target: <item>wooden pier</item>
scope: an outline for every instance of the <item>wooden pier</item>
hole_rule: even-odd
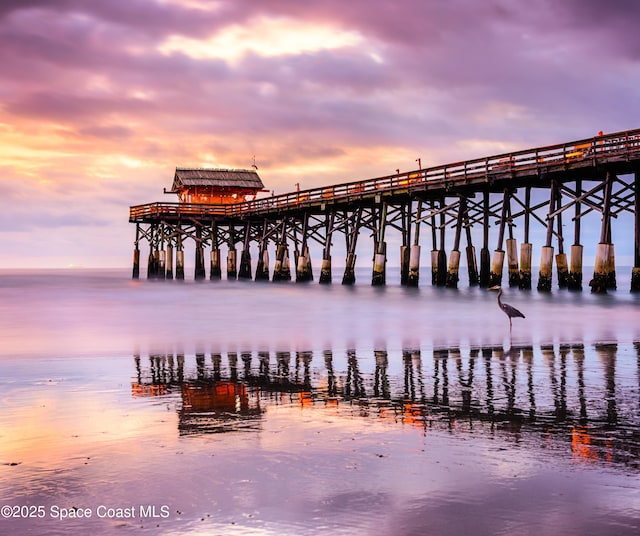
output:
[[[421,249],[425,237],[431,248],[431,284],[457,288],[463,237],[469,285],[489,286],[503,283],[505,278],[510,286],[531,289],[534,254],[539,258],[538,290],[551,291],[555,265],[557,286],[577,290],[583,289],[583,221],[600,226],[593,275],[586,279],[592,291],[601,293],[616,287],[614,242],[616,218],[626,212],[632,213],[634,262],[630,290],[640,290],[640,129],[606,134],[564,143],[361,180],[246,201],[246,197],[263,190],[254,170],[216,170],[237,172],[242,180],[240,196],[228,192],[213,205],[205,194],[193,198],[181,192],[180,202],[144,204],[130,207],[130,222],[136,225],[133,278],[139,278],[141,242],[148,244],[147,278],[152,279],[184,279],[184,245],[190,239],[195,244],[195,279],[206,279],[205,250],[210,251],[209,278],[213,280],[222,278],[220,245],[227,245],[226,278],[305,282],[314,279],[309,245],[315,243],[322,252],[319,283],[332,283],[332,245],[338,234],[343,236],[346,252],[341,284],[355,284],[356,248],[363,230],[372,237],[373,259],[371,285],[385,285],[388,258],[387,241],[388,232],[399,232],[401,245],[398,254],[401,284],[419,286]],[[545,239],[535,254],[532,238],[536,229]],[[571,245],[565,244],[565,228],[573,228]],[[182,184],[176,175],[172,192],[177,193]],[[269,251],[276,254],[271,270]]]

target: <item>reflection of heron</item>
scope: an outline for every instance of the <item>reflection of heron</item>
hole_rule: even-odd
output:
[[[512,318],[517,317],[525,318],[525,315],[520,311],[514,307],[506,303],[503,303],[501,299],[502,293],[503,292],[501,286],[497,285],[489,288],[488,290],[498,290],[498,297],[497,295],[498,304],[502,311],[508,316],[510,328],[510,335],[512,330]]]

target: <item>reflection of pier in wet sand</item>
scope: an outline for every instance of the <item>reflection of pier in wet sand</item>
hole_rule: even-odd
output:
[[[397,357],[381,349],[368,354],[349,350],[339,355],[327,350],[315,361],[313,352],[235,352],[196,354],[195,365],[183,355],[150,355],[147,361],[139,355],[135,357],[137,377],[132,386],[133,396],[161,396],[175,399],[181,434],[207,433],[259,429],[263,413],[271,406],[296,405],[308,410],[329,410],[342,417],[381,419],[419,428],[422,432],[437,431],[495,436],[532,448],[536,447],[566,451],[569,443],[573,455],[583,460],[599,460],[640,468],[640,400],[638,395],[640,378],[640,343],[632,347],[619,348],[615,343],[585,347],[581,345],[513,348],[507,351],[501,348],[443,349],[426,352],[418,350],[402,350],[402,369],[389,373],[389,362]],[[618,353],[637,363],[633,377],[617,372]]]

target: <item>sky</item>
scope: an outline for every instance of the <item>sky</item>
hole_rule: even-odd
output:
[[[355,180],[416,169],[418,157],[424,167],[589,137],[600,131],[612,132],[640,127],[640,32],[640,3],[634,0],[530,0],[524,3],[505,0],[320,0],[308,3],[295,0],[2,0],[0,7],[0,176],[3,198],[0,220],[0,267],[127,267],[131,264],[135,227],[128,223],[128,206],[155,201],[176,201],[162,191],[170,187],[176,166],[249,168],[255,162],[266,187],[278,193]]]

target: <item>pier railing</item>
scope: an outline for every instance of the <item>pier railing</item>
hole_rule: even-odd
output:
[[[158,202],[130,207],[130,222],[139,222],[168,217],[247,216],[277,210],[308,207],[343,201],[356,201],[384,194],[408,193],[412,191],[460,186],[467,184],[528,177],[562,171],[572,168],[591,167],[601,163],[622,162],[640,159],[640,129],[603,135],[567,143],[508,153],[374,178],[303,190],[234,204],[218,205]]]

